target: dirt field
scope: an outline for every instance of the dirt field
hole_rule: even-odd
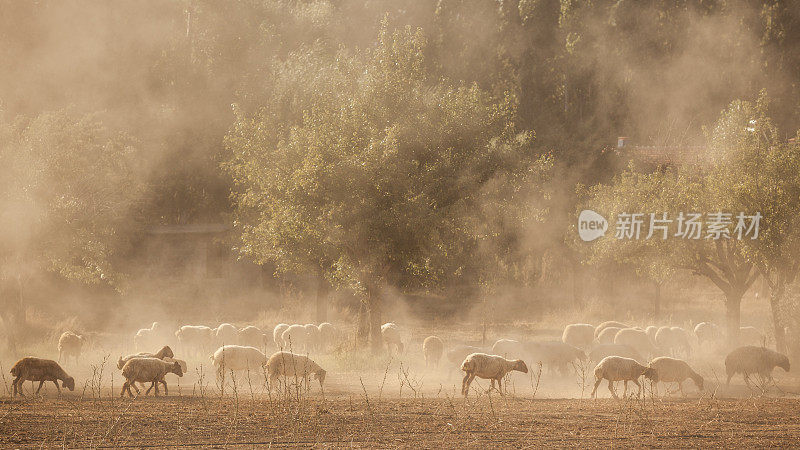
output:
[[[280,446],[438,447],[541,447],[652,446],[656,447],[723,446],[779,447],[796,446],[800,435],[798,400],[761,398],[729,400],[704,399],[626,400],[529,399],[495,395],[465,399],[442,394],[433,398],[382,398],[355,394],[295,399],[240,396],[227,398],[190,396],[152,397],[122,400],[105,396],[100,400],[82,398],[75,393],[59,399],[54,397],[18,400],[4,399],[0,402],[0,447],[65,447]]]

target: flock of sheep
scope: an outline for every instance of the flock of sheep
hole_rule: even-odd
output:
[[[626,395],[629,381],[641,388],[639,381],[642,376],[653,382],[677,383],[682,394],[684,381],[691,379],[699,390],[703,390],[703,377],[688,363],[696,346],[724,346],[723,332],[716,325],[706,322],[700,323],[690,332],[679,327],[637,327],[610,320],[597,326],[586,324],[570,324],[565,327],[560,341],[528,342],[504,338],[496,341],[491,349],[465,345],[453,345],[446,353],[451,368],[460,368],[465,374],[462,383],[462,393],[465,397],[474,378],[488,379],[502,393],[502,380],[512,371],[528,372],[526,361],[540,363],[550,371],[564,375],[575,364],[590,362],[595,365],[593,397],[600,383],[607,379],[610,392],[615,398],[614,382],[623,381]],[[270,335],[253,326],[240,329],[226,322],[215,328],[186,325],[172,333],[155,321],[149,328],[139,330],[133,338],[136,349],[161,348],[155,353],[142,352],[118,358],[117,366],[125,379],[120,396],[141,392],[135,383],[150,383],[145,396],[153,389],[158,396],[160,384],[168,395],[165,374],[173,373],[180,377],[187,372],[187,362],[176,358],[168,343],[176,342],[178,349],[187,355],[203,357],[209,355],[219,381],[228,373],[264,370],[270,385],[291,377],[308,387],[311,376],[322,386],[327,372],[308,356],[334,349],[344,336],[333,324],[277,324]],[[746,384],[754,374],[771,381],[773,368],[780,367],[789,372],[788,357],[764,347],[764,336],[754,327],[742,327],[741,340],[745,345],[730,352],[725,359],[727,384],[735,374],[743,374]],[[27,356],[17,362],[11,370],[13,377],[13,395],[21,394],[23,381],[39,381],[38,393],[45,381],[53,381],[60,392],[59,381],[68,389],[74,390],[75,382],[56,361]],[[80,335],[67,331],[62,334],[58,342],[59,360],[79,359],[84,340]],[[436,336],[427,336],[421,346],[427,368],[436,368],[445,354],[444,340]],[[403,354],[405,347],[401,331],[395,323],[386,323],[380,328],[388,354]],[[276,350],[270,357],[264,352],[273,346]]]

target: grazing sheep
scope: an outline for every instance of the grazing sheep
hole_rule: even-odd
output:
[[[309,338],[307,329],[304,325],[294,324],[284,330],[281,338],[286,348],[291,351],[303,351],[307,352],[309,349]]]
[[[443,352],[444,346],[443,340],[436,336],[428,336],[423,342],[423,351],[425,359],[426,367],[438,367]]]
[[[598,362],[609,356],[618,356],[633,359],[639,361],[645,361],[639,353],[633,348],[627,345],[611,344],[604,344],[594,347],[589,354],[589,360],[593,362]]]
[[[694,327],[694,332],[697,337],[698,343],[700,345],[707,342],[714,344],[720,342],[723,336],[722,330],[716,325],[710,322],[700,322]]]
[[[79,355],[80,355],[84,340],[83,336],[74,333],[70,331],[66,331],[59,336],[58,347],[59,355],[58,359],[59,363],[64,357],[65,364],[71,355],[77,364]]]
[[[592,324],[579,323],[577,324],[570,324],[565,327],[562,336],[562,342],[576,347],[585,349],[590,347],[594,339],[594,334],[595,328]]]
[[[787,356],[767,348],[752,346],[744,346],[731,351],[727,356],[725,360],[727,379],[726,385],[729,386],[732,377],[736,374],[742,374],[746,384],[749,386],[749,376],[754,373],[759,375],[763,379],[773,381],[772,372],[775,367],[781,367],[788,373],[790,369],[790,363]]]
[[[12,382],[12,397],[17,395],[24,396],[22,389],[22,384],[26,381],[39,381],[39,385],[35,394],[39,393],[45,381],[52,381],[57,388],[60,395],[61,391],[57,381],[62,381],[62,386],[74,392],[75,384],[74,379],[65,372],[57,362],[50,360],[31,357],[26,357],[21,359],[11,368],[10,372],[14,378]]]
[[[476,376],[480,378],[492,380],[490,389],[495,387],[496,380],[498,391],[503,394],[501,381],[505,375],[514,370],[524,373],[528,373],[528,368],[522,360],[509,360],[497,355],[490,355],[483,353],[474,353],[467,356],[461,365],[461,370],[466,373],[462,383],[462,394],[466,397],[468,393],[470,384]]]
[[[387,347],[390,357],[392,354],[392,346],[396,348],[398,354],[402,354],[404,347],[398,326],[392,322],[381,325],[381,332],[382,338]]]
[[[633,359],[616,356],[609,356],[600,361],[595,368],[594,372],[596,380],[591,396],[595,398],[597,389],[603,379],[608,380],[608,388],[614,398],[618,398],[613,385],[614,381],[624,381],[624,391],[623,396],[627,396],[627,391],[628,381],[633,381],[639,388],[637,396],[641,396],[641,385],[638,380],[643,375],[648,379],[655,380],[657,376],[655,369],[648,367],[642,365]]]
[[[671,327],[663,326],[658,329],[655,336],[655,342],[659,348],[665,351],[670,352],[673,356],[682,351],[688,356],[691,352],[691,346],[686,332],[681,327]]]
[[[650,340],[644,330],[635,328],[626,328],[618,331],[614,339],[613,343],[620,345],[627,345],[633,348],[643,355],[653,355],[658,351]]]
[[[239,332],[237,328],[231,324],[227,323],[221,323],[218,327],[214,329],[215,341],[217,345],[233,344],[238,342],[239,338]]]
[[[276,348],[280,349],[285,347],[286,345],[282,338],[283,333],[289,328],[289,324],[281,323],[274,327],[273,332],[273,340],[275,344]]]
[[[499,339],[492,345],[492,354],[502,356],[506,358],[521,358],[526,355],[526,350],[524,345],[520,341],[509,339]]]
[[[581,361],[586,359],[586,355],[583,350],[569,344],[558,341],[553,341],[549,342],[542,342],[530,343],[525,346],[531,362],[535,361],[541,363],[552,371],[557,371],[562,374],[568,373],[568,368],[570,364],[576,361]]]
[[[685,395],[681,383],[687,379],[692,379],[699,390],[704,390],[704,381],[702,377],[690,367],[688,363],[682,360],[668,357],[659,357],[654,359],[650,362],[649,367],[656,371],[656,377],[653,381],[656,390],[655,394],[657,395],[657,383],[662,382],[669,383],[676,382],[682,395]]]
[[[318,350],[321,345],[321,337],[319,329],[315,324],[308,324],[304,325],[307,333],[308,343],[309,350]]]
[[[133,397],[131,386],[137,391],[137,396],[140,392],[139,388],[135,385],[136,382],[145,383],[150,381],[151,385],[145,393],[146,396],[155,387],[155,395],[158,396],[158,383],[164,384],[165,395],[169,395],[166,382],[164,378],[167,373],[173,373],[181,377],[184,375],[180,364],[176,361],[167,362],[157,358],[134,358],[125,363],[122,369],[122,375],[126,379],[121,391],[120,398],[127,391],[130,397]]]
[[[155,353],[151,353],[143,352],[137,354],[131,355],[124,357],[120,357],[117,363],[117,367],[121,370],[128,361],[135,358],[155,358],[163,360],[167,358],[173,358],[174,354],[172,350],[169,346],[163,346],[159,351]]]
[[[630,326],[626,324],[620,322],[614,321],[607,321],[602,323],[596,327],[594,333],[594,337],[597,338],[602,331],[606,328],[611,327],[619,328],[620,329],[625,328],[629,328]]]
[[[337,345],[339,338],[339,333],[337,329],[331,323],[325,322],[318,326],[319,333],[319,337],[321,342],[321,347],[328,349],[335,347]]]
[[[192,353],[196,355],[206,352],[212,345],[215,335],[214,331],[210,328],[206,326],[197,326],[185,325],[175,332],[178,342],[186,353]]]
[[[247,326],[239,330],[238,337],[238,344],[244,346],[248,346],[255,347],[260,349],[265,346],[265,336],[260,329],[254,326]]]
[[[761,331],[754,327],[750,326],[746,326],[744,327],[740,327],[739,338],[738,344],[742,346],[765,346],[766,340],[765,335]]]
[[[267,360],[266,355],[254,347],[250,347],[234,345],[226,345],[217,349],[214,354],[210,357],[212,364],[216,367],[218,380],[224,379],[224,375],[231,371],[258,371],[266,364]]]
[[[153,322],[149,328],[145,328],[138,330],[134,337],[134,346],[136,350],[153,347],[163,344],[167,337],[164,329],[159,322]]]
[[[295,377],[304,381],[306,386],[309,387],[309,376],[313,374],[320,384],[321,389],[326,376],[326,371],[312,360],[305,356],[283,351],[280,351],[273,354],[266,363],[266,369],[268,374],[270,387],[278,386],[276,383],[279,376],[290,377]]]
[[[610,344],[614,343],[615,336],[622,328],[610,326],[605,328],[599,333],[597,335],[594,342],[597,344]]]

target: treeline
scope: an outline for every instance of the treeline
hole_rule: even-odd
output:
[[[364,339],[380,325],[382,288],[437,293],[461,298],[489,296],[501,288],[539,284],[554,253],[576,267],[592,259],[570,243],[574,213],[581,201],[575,186],[608,182],[626,166],[610,149],[619,134],[656,146],[706,144],[709,128],[734,99],[755,99],[762,88],[768,88],[771,140],[781,143],[795,133],[800,120],[800,3],[796,1],[752,1],[406,0],[120,1],[24,2],[0,1],[0,71],[0,101],[3,174],[2,219],[8,226],[1,238],[5,298],[19,298],[29,274],[44,270],[80,282],[108,284],[124,291],[125,275],[118,262],[135,243],[136,231],[150,225],[225,222],[236,224],[241,255],[257,263],[275,265],[277,273],[311,273],[338,289],[348,289],[362,298],[360,333]]]

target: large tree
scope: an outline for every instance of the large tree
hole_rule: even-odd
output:
[[[351,52],[341,49],[332,55],[318,48],[296,53],[274,68],[275,83],[280,89],[273,100],[251,116],[240,115],[226,139],[231,155],[225,166],[236,182],[237,223],[242,231],[242,251],[258,262],[274,261],[280,271],[317,273],[336,285],[352,288],[362,297],[362,313],[369,313],[369,328],[373,346],[379,348],[383,288],[390,287],[402,290],[433,290],[466,273],[477,273],[482,262],[473,258],[492,241],[507,238],[503,233],[501,217],[525,215],[523,207],[510,214],[500,200],[538,191],[550,165],[548,158],[534,154],[530,145],[532,132],[520,132],[514,127],[515,103],[513,96],[496,98],[474,85],[457,85],[427,77],[423,57],[426,44],[421,31],[407,28],[390,32],[384,22],[376,45],[368,50]],[[493,221],[485,220],[484,214],[494,214]],[[368,327],[361,326],[363,338]]]

